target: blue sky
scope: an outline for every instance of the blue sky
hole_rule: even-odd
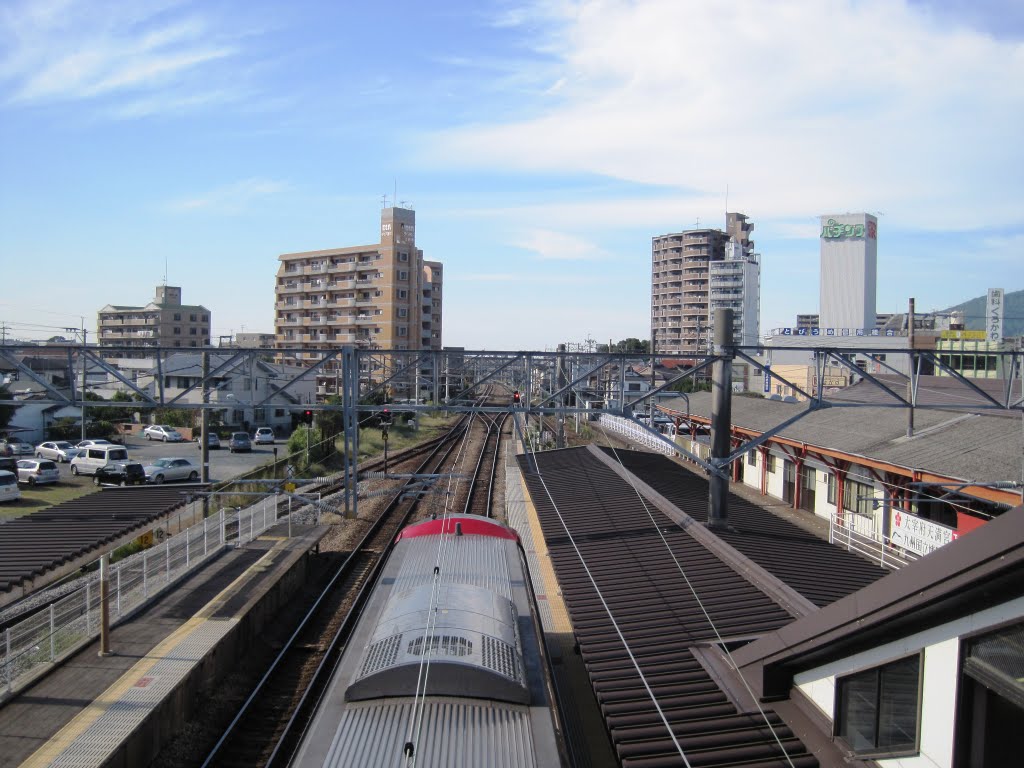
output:
[[[444,343],[486,349],[532,349],[579,341],[649,336],[650,237],[697,226],[722,226],[726,205],[751,217],[762,262],[762,330],[791,323],[797,313],[818,311],[818,215],[863,210],[879,214],[879,312],[903,311],[913,295],[919,310],[944,308],[993,288],[1024,289],[1024,6],[1018,2],[852,0],[580,0],[576,2],[342,2],[7,0],[0,10],[0,318],[15,336],[42,337],[64,325],[95,327],[96,310],[107,304],[144,304],[164,277],[214,314],[214,335],[273,329],[273,282],[280,253],[377,242],[382,195],[417,209],[417,245],[446,268]]]

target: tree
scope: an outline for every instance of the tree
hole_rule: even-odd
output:
[[[306,457],[307,445],[309,450],[308,460],[305,461],[305,466],[322,462],[333,452],[333,441],[324,440],[318,428],[305,425],[300,425],[290,436],[287,443],[287,454]]]
[[[0,428],[4,428],[8,426],[15,412],[19,406],[7,405],[2,405],[0,408]],[[5,400],[10,399],[11,393],[6,385],[0,385],[0,400]]]
[[[624,354],[649,354],[650,350],[650,344],[649,340],[642,340],[634,337],[630,337],[614,343],[609,350],[609,345],[605,344],[598,344],[596,348],[597,352],[603,354],[611,353]]]
[[[320,431],[326,440],[333,441],[336,437],[344,432],[344,419],[342,411],[334,411],[322,410],[317,415],[317,423]],[[342,398],[336,395],[331,395],[326,399],[325,404],[334,406],[338,406],[342,405]]]

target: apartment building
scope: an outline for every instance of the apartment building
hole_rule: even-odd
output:
[[[725,256],[723,260],[709,262],[709,307],[708,326],[710,337],[714,336],[715,309],[726,308],[733,310],[733,338],[735,343],[748,347],[755,347],[759,344],[760,328],[760,255],[745,248],[734,238],[725,245]]]
[[[707,354],[710,342],[709,332],[711,263],[725,261],[726,245],[735,239],[744,257],[752,255],[753,243],[749,236],[753,226],[742,213],[726,213],[726,231],[712,228],[688,230],[652,238],[652,351],[662,354]],[[759,307],[759,276],[757,286]],[[732,266],[739,265],[738,259]]]
[[[441,350],[441,329],[443,272],[441,262],[425,261],[415,242],[415,211],[392,207],[381,210],[380,243],[280,255],[275,290],[275,342],[284,363],[310,364],[319,360],[323,351],[351,344],[363,349],[402,350]],[[330,387],[337,367],[329,364],[321,369],[324,375],[321,387]]]
[[[206,307],[199,305],[182,305],[182,288],[163,285],[156,287],[154,300],[144,306],[107,305],[98,312],[97,333],[98,343],[102,346],[138,348],[138,353],[131,352],[117,356],[131,358],[143,358],[149,356],[147,350],[159,347],[191,348],[210,346],[211,313]]]

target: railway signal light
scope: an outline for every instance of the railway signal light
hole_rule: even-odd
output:
[[[515,390],[513,393],[513,405],[520,405],[521,401],[521,396],[519,391]]]
[[[307,424],[312,424],[314,416],[312,410],[307,409],[303,411],[302,417],[302,421]]]
[[[385,408],[380,412],[379,417],[379,426],[390,426],[392,423],[392,415],[389,409]]]

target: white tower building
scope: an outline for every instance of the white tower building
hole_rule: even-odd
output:
[[[820,253],[820,288],[819,327],[823,329],[874,329],[876,322],[877,235],[877,218],[865,213],[821,216]]]
[[[733,310],[733,336],[735,343],[745,346],[758,346],[760,333],[759,319],[760,305],[760,255],[752,252],[735,239],[731,239],[725,246],[725,256],[723,260],[709,263],[709,330],[713,334],[715,308],[729,308]]]

